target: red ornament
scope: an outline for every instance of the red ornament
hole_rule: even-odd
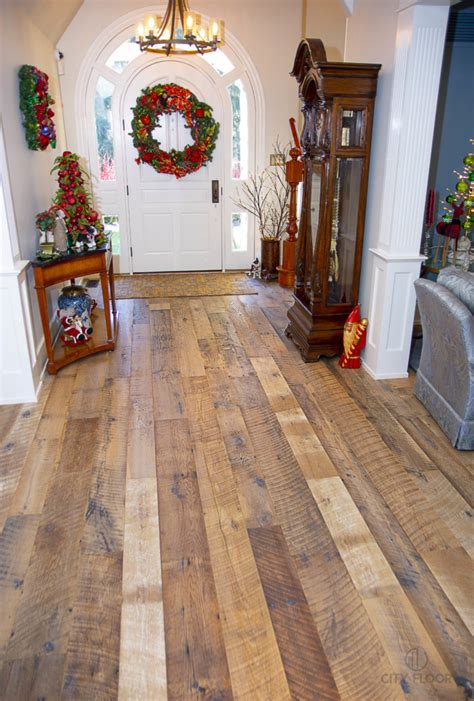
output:
[[[151,121],[151,119],[149,115],[145,114],[140,117],[142,124],[144,124],[146,126],[150,125]]]
[[[201,108],[199,108],[195,110],[195,116],[199,118],[205,117],[204,116],[204,110]]]
[[[70,205],[74,205],[76,202],[76,198],[73,196],[69,196],[68,198],[68,202]]]
[[[153,159],[153,153],[147,152],[143,154],[142,157],[145,162],[150,163]]]

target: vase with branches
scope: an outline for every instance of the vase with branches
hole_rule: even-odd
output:
[[[283,146],[277,138],[273,144],[272,148],[276,163],[251,176],[239,187],[237,196],[231,200],[240,208],[255,217],[259,231],[262,247],[262,276],[267,279],[277,276],[276,267],[279,261],[280,242],[288,224],[290,187],[286,180],[285,173],[285,164],[288,156],[289,146]]]

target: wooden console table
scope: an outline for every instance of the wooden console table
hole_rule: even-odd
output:
[[[59,369],[79,359],[94,353],[114,349],[118,330],[118,317],[115,300],[113,261],[112,252],[105,246],[102,248],[77,254],[66,255],[49,261],[33,261],[32,266],[34,270],[35,284],[43,329],[48,359],[47,369],[49,374],[56,374]],[[68,280],[72,283],[78,278],[98,274],[100,275],[104,309],[95,309],[93,321],[93,334],[86,343],[73,347],[64,346],[59,340],[53,344],[50,331],[46,288]]]

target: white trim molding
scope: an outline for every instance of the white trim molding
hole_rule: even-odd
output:
[[[93,185],[94,195],[104,215],[118,215],[120,223],[120,273],[133,273],[133,263],[130,255],[131,245],[130,220],[127,193],[125,147],[126,135],[123,131],[123,101],[129,85],[136,75],[147,66],[163,60],[152,54],[143,53],[131,60],[120,74],[107,66],[107,60],[117,48],[135,34],[136,25],[147,13],[162,14],[165,6],[152,5],[130,12],[118,18],[98,34],[83,58],[74,85],[74,102],[76,118],[76,134],[68,134],[70,145],[80,153],[86,155]],[[224,192],[222,203],[223,224],[222,231],[223,269],[247,267],[248,257],[254,259],[258,245],[259,237],[253,219],[249,220],[249,251],[243,256],[231,251],[231,212],[238,209],[231,202],[237,182],[231,179],[231,126],[232,120],[231,105],[227,87],[239,78],[247,95],[250,125],[249,160],[251,173],[261,170],[265,164],[265,101],[262,83],[256,68],[248,53],[234,35],[226,29],[226,43],[220,50],[228,57],[234,67],[228,74],[221,75],[201,58],[180,56],[174,59],[184,64],[192,60],[194,66],[213,83],[217,98],[222,102],[223,120],[221,127],[221,137],[225,142],[222,154],[224,164],[222,181]],[[99,181],[97,167],[97,146],[95,134],[94,100],[97,81],[100,76],[113,85],[112,107],[116,180],[112,183]],[[70,81],[71,77],[64,76],[62,82]]]
[[[29,311],[27,276],[29,261],[18,261],[11,270],[0,272],[0,404],[11,404],[36,402],[41,380],[40,376],[43,364],[35,351]]]
[[[0,119],[0,404],[36,402],[41,382],[41,374],[46,354],[37,354],[34,341],[27,275],[30,266],[29,261],[20,260],[17,230],[11,194],[9,174],[3,132],[3,126]]]

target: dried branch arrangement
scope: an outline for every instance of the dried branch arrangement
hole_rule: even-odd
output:
[[[238,207],[254,216],[258,224],[261,240],[280,240],[285,232],[288,224],[290,187],[286,180],[285,171],[285,165],[289,150],[289,145],[282,146],[277,138],[272,147],[273,153],[277,155],[279,165],[269,166],[259,173],[251,176],[239,188],[238,197],[232,200]]]

